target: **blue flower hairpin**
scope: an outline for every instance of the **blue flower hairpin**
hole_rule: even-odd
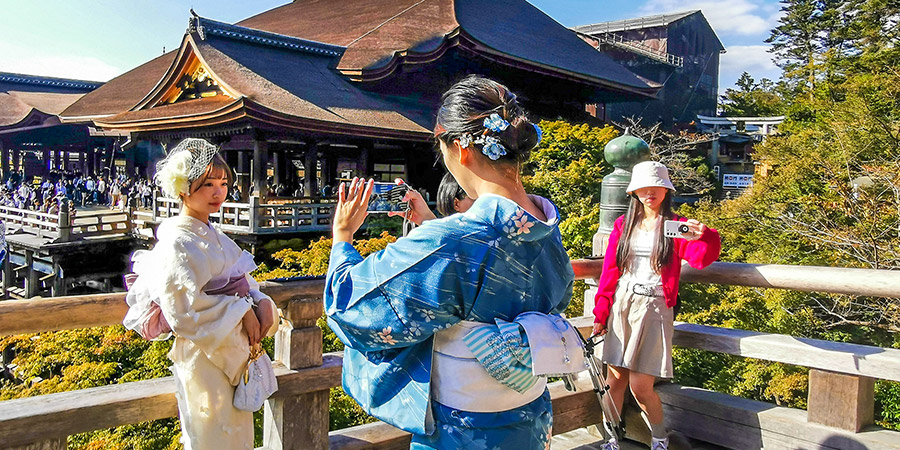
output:
[[[507,154],[505,147],[500,142],[500,140],[492,136],[486,136],[482,135],[477,137],[474,141],[475,143],[482,144],[482,153],[484,154],[494,161]]]
[[[489,117],[484,118],[483,126],[488,129],[495,132],[500,132],[505,130],[509,126],[509,122],[503,119],[498,113],[493,113]]]
[[[542,131],[540,127],[536,124],[532,123],[533,126],[537,134],[537,144],[539,144],[542,140]]]

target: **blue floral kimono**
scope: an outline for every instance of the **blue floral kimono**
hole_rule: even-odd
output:
[[[559,234],[557,209],[549,201],[533,195],[536,204],[543,207],[548,220],[543,223],[510,200],[493,194],[479,197],[466,213],[429,221],[381,251],[363,259],[348,242],[333,245],[324,298],[329,325],[345,345],[342,387],[371,415],[413,434],[412,448],[471,449],[513,448],[522,450],[549,446],[552,413],[548,391],[523,407],[501,412],[479,413],[456,410],[431,400],[433,334],[463,320],[492,323],[498,318],[509,322],[522,312],[563,313],[571,298],[574,275]]]

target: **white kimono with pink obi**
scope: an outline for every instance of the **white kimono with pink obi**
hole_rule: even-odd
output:
[[[252,413],[238,410],[232,405],[234,389],[246,366],[249,354],[248,337],[241,324],[242,317],[252,307],[250,299],[231,295],[211,295],[204,293],[225,285],[231,277],[241,274],[248,274],[256,267],[250,254],[242,250],[229,238],[216,228],[184,214],[163,220],[157,231],[158,242],[151,251],[135,252],[133,270],[138,276],[128,295],[128,303],[134,311],[153,299],[158,300],[162,313],[176,337],[169,356],[177,383],[177,399],[183,434],[182,440],[187,450],[211,449],[216,450],[253,448],[253,430]],[[247,275],[253,303],[267,297],[260,292],[258,283]]]

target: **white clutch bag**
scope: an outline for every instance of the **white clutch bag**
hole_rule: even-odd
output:
[[[244,374],[239,381],[234,393],[233,404],[235,408],[246,411],[254,412],[260,409],[266,400],[278,389],[277,382],[270,358],[259,345],[251,349],[249,362]]]

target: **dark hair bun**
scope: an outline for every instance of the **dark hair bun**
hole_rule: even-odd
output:
[[[533,123],[523,116],[519,116],[510,121],[510,126],[505,130],[497,134],[507,151],[507,155],[503,157],[519,161],[524,161],[529,158],[531,150],[537,146],[538,142],[538,135]]]
[[[442,97],[442,103],[437,115],[436,137],[448,144],[466,135],[474,139],[482,135],[498,138],[507,152],[496,161],[512,161],[519,162],[527,160],[531,150],[538,145],[538,134],[533,124],[527,119],[514,94],[503,85],[493,80],[472,74],[453,85]],[[492,131],[484,127],[484,119],[495,113],[508,122],[509,126],[504,131]],[[482,144],[471,144],[481,149]]]

